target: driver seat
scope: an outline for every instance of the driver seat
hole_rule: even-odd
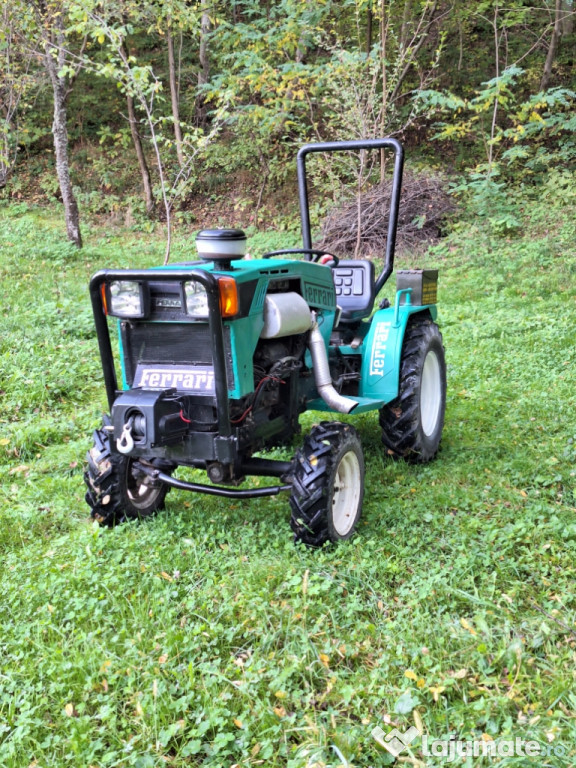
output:
[[[368,260],[340,260],[337,266],[332,268],[337,304],[342,309],[340,323],[355,323],[367,317],[371,314],[375,298],[374,264]]]

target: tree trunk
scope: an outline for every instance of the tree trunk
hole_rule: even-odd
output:
[[[562,23],[563,19],[562,4],[562,0],[556,0],[555,7],[555,20],[542,77],[540,85],[540,90],[545,90],[548,86],[552,73],[552,67],[555,59],[558,46],[562,33]]]
[[[304,36],[303,34],[299,40],[297,46],[295,55],[295,59],[296,63],[305,63],[306,51]]]
[[[417,32],[409,44],[406,41],[406,45],[410,50],[408,53],[403,43],[402,54],[405,62],[390,96],[390,102],[394,102],[398,96],[405,79],[414,63],[422,45],[428,37],[434,18],[436,12],[437,4],[436,0],[430,4],[430,16],[426,20],[426,15],[428,11],[428,6],[425,7],[418,25],[419,33]]]
[[[498,19],[499,10],[498,5],[495,5],[493,23],[492,23],[494,34],[495,78],[500,78],[500,58],[499,49],[501,38],[499,34]],[[496,129],[499,103],[498,98],[495,98],[493,110],[490,137],[488,149],[488,158],[489,174],[492,174],[492,165],[494,153],[494,140]]]
[[[59,75],[60,66],[52,56],[52,47],[49,42],[45,43],[44,63],[52,83],[54,99],[54,117],[52,129],[54,144],[57,174],[65,213],[65,219],[68,239],[75,243],[78,247],[82,247],[82,238],[80,229],[78,205],[73,192],[70,176],[68,152],[67,107],[68,92],[66,79]],[[62,40],[59,40],[59,56],[64,41],[62,33]]]
[[[154,213],[155,203],[152,188],[150,173],[144,152],[141,139],[138,130],[138,123],[135,112],[134,105],[134,98],[129,94],[127,94],[127,104],[129,123],[132,137],[138,161],[143,187],[147,214],[150,216]]]
[[[388,99],[387,64],[386,59],[386,49],[388,26],[386,15],[386,5],[385,0],[381,0],[380,41],[381,39],[381,60],[382,82],[382,108],[381,131],[381,136],[385,138],[386,132],[386,122]],[[385,151],[382,147],[380,151],[380,182],[384,183],[386,172],[386,158]]]
[[[202,85],[207,83],[209,78],[210,68],[208,45],[207,36],[211,28],[211,24],[209,15],[206,9],[204,9],[201,18],[201,39],[199,53],[200,70],[199,83]]]
[[[575,9],[572,0],[562,0],[562,8],[561,31],[563,37],[566,37],[572,34],[574,30],[574,17]]]
[[[209,81],[210,67],[208,41],[207,37],[211,28],[211,23],[206,4],[203,3],[201,21],[201,36],[199,52],[199,57],[200,69],[198,79],[199,86],[204,85]],[[206,122],[206,106],[204,97],[200,94],[198,104],[198,112],[201,124]]]
[[[10,136],[12,129],[12,122],[8,109],[2,109],[3,114],[1,120],[4,125],[0,125],[0,189],[4,188],[7,183],[9,173],[13,164],[11,157]],[[0,104],[0,108],[5,105]],[[15,161],[15,152],[14,159]]]
[[[412,0],[405,0],[403,14],[401,30],[400,42],[400,46],[403,52],[405,52],[408,45],[409,29],[411,19],[412,9]]]
[[[134,103],[134,98],[128,91],[126,95],[128,117],[131,134],[138,162],[143,188],[145,205],[148,216],[150,217],[154,214],[155,206],[155,201],[152,186],[151,177],[149,169],[138,128],[138,120],[136,114]],[[121,54],[123,61],[128,61],[129,56],[128,49],[123,41],[121,44]]]
[[[308,52],[306,42],[306,33],[309,31],[303,26],[296,48],[295,59],[296,63],[305,63],[306,57]],[[306,5],[310,5],[310,0],[306,0]]]
[[[168,52],[169,83],[170,87],[172,111],[177,156],[180,167],[184,165],[184,157],[182,145],[183,143],[179,112],[179,98],[174,55],[174,47],[172,35],[169,28],[166,32],[166,37]]]
[[[20,71],[17,65],[18,58],[12,21],[9,10],[4,3],[0,25],[4,31],[2,57],[0,68],[4,82],[0,87],[0,190],[6,186],[9,175],[15,163],[18,149],[17,112],[20,100],[26,88],[26,81],[27,69]]]
[[[372,8],[369,7],[367,11],[367,17],[366,40],[366,53],[369,57],[372,47],[372,35],[373,17],[373,13]]]

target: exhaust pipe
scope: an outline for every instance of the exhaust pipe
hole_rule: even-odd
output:
[[[352,399],[341,396],[334,388],[332,381],[325,344],[317,323],[315,313],[312,313],[313,320],[309,340],[309,350],[311,355],[314,368],[314,376],[317,389],[321,397],[324,401],[331,409],[340,413],[350,413],[353,409],[357,407],[358,403]]]

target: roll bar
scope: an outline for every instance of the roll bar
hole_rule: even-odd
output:
[[[320,152],[331,152],[369,150],[388,148],[394,150],[394,168],[390,206],[384,270],[377,279],[375,285],[376,297],[393,271],[395,247],[404,158],[403,148],[398,140],[390,138],[378,139],[316,143],[312,143],[302,146],[297,155],[297,169],[303,248],[308,249],[312,248],[310,225],[308,190],[306,174],[306,156],[311,153]]]

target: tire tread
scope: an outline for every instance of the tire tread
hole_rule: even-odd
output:
[[[431,450],[423,444],[419,416],[419,385],[423,360],[423,350],[434,341],[438,342],[443,352],[442,336],[436,324],[430,317],[411,317],[405,332],[400,372],[399,393],[396,399],[380,409],[379,420],[382,431],[382,440],[390,456],[404,459],[411,463],[425,463],[433,459],[438,451],[439,443]],[[443,425],[445,403],[442,403],[441,421]]]
[[[293,487],[290,499],[291,513],[290,525],[294,533],[295,541],[301,541],[311,547],[320,547],[331,538],[326,507],[329,491],[329,483],[334,465],[334,458],[351,437],[359,442],[358,433],[352,425],[341,422],[322,422],[313,428],[294,458],[294,467],[292,475]]]
[[[148,516],[159,510],[164,509],[166,493],[171,489],[167,486],[162,486],[161,491],[149,511],[138,510],[130,504],[125,485],[128,458],[112,452],[110,446],[110,433],[104,428],[110,425],[109,417],[105,417],[103,427],[93,432],[93,448],[97,449],[99,457],[98,466],[94,461],[89,450],[87,454],[87,466],[83,476],[87,489],[84,498],[91,510],[91,517],[98,521],[100,525],[109,527],[127,520]],[[173,466],[167,462],[158,462],[164,471],[172,471]],[[104,462],[108,462],[102,472],[99,467]]]

